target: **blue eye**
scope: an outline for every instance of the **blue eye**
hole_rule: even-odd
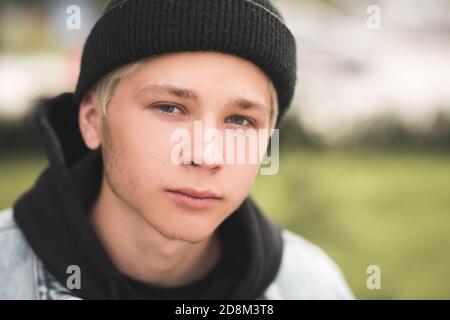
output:
[[[250,120],[245,117],[240,116],[236,115],[234,115],[229,118],[230,120],[231,118],[232,123],[237,125],[244,126],[248,126],[253,124]],[[242,123],[246,121],[248,123]]]
[[[178,110],[181,112],[183,111],[178,107],[174,105],[170,104],[161,104],[154,106],[163,113],[169,114],[173,114],[177,113],[172,111],[177,110]]]

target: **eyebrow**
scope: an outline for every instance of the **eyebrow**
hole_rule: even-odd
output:
[[[135,95],[138,96],[147,92],[154,94],[163,94],[183,99],[195,101],[199,100],[199,95],[193,90],[184,88],[180,88],[172,85],[167,84],[159,85],[154,84],[150,84],[145,86],[137,91]],[[246,110],[253,109],[259,109],[270,113],[270,108],[264,104],[241,97],[236,98],[231,100],[230,104],[233,108]]]
[[[141,93],[150,92],[154,94],[165,94],[179,98],[191,100],[198,100],[198,96],[193,90],[180,88],[177,87],[172,85],[160,85],[150,84],[152,85],[147,85],[142,88],[136,92],[136,96],[140,95]]]
[[[252,109],[258,109],[264,111],[270,112],[270,108],[263,104],[243,98],[237,98],[233,100],[232,99],[231,105],[232,107],[245,110]]]

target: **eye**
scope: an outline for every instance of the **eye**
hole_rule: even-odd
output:
[[[171,104],[163,103],[165,104],[159,104],[154,106],[154,108],[158,109],[161,113],[168,114],[176,114],[181,112],[182,114],[183,110],[175,105]]]
[[[234,115],[228,118],[229,119],[232,121],[231,123],[241,126],[252,126],[254,125],[253,122],[249,119],[245,117],[237,115]]]

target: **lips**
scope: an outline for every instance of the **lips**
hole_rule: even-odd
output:
[[[199,190],[188,188],[179,188],[181,189],[176,189],[170,190],[168,191],[178,192],[194,198],[204,199],[207,198],[219,199],[222,198],[218,196],[218,195],[211,191],[207,190]]]
[[[204,190],[188,189],[184,188],[182,189],[171,189],[166,190],[175,201],[180,205],[187,208],[192,209],[204,209],[212,206],[218,203],[222,198],[213,192],[212,191]]]

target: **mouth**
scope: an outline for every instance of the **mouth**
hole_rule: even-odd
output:
[[[222,198],[213,192],[208,190],[200,190],[184,188],[185,189],[166,189],[165,191],[169,193],[172,198],[179,204],[185,207],[193,209],[198,209],[207,208],[217,204]]]

